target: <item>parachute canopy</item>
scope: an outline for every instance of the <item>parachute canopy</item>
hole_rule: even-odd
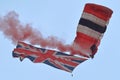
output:
[[[105,33],[107,26],[109,22],[111,16],[113,12],[112,10],[108,8],[101,5],[89,3],[87,3],[84,8],[83,12],[78,24],[77,29],[76,35],[75,39],[73,43],[73,48],[74,46],[75,51],[77,50],[78,52],[74,52],[71,54],[76,54],[81,55],[87,57],[94,57],[94,56],[97,51],[99,45],[104,33]]]

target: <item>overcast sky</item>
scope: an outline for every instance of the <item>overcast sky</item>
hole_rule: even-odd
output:
[[[15,47],[17,45],[12,44],[12,41],[4,36],[2,32],[0,32],[0,80],[120,80],[120,57],[120,46],[119,48],[120,42],[120,28],[119,24],[120,12],[120,1],[118,0],[0,0],[0,17],[1,17],[5,16],[8,12],[13,11],[15,11],[19,16],[19,20],[24,24],[31,24],[32,27],[40,31],[44,37],[51,36],[51,35],[56,36],[62,40],[63,40],[67,43],[65,44],[70,44],[74,39],[77,25],[82,13],[83,8],[86,3],[94,3],[106,6],[112,9],[114,13],[113,14],[107,29],[99,47],[99,49],[97,53],[93,59],[88,60],[85,62],[76,67],[74,71],[72,72],[73,76],[72,78],[71,73],[66,72],[49,66],[42,63],[33,63],[27,59],[26,59],[22,62],[21,62],[17,59],[12,57],[12,51]]]

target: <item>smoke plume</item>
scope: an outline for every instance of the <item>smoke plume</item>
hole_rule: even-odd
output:
[[[55,48],[61,51],[70,51],[71,49],[71,45],[66,45],[56,37],[52,36],[50,36],[46,38],[44,38],[40,32],[40,31],[37,30],[32,28],[30,24],[26,24],[24,25],[20,22],[18,18],[19,18],[19,16],[16,12],[12,11],[10,12],[6,15],[2,17],[0,17],[0,31],[2,31],[5,36],[6,37],[11,40],[13,40],[11,41],[15,44],[19,41],[27,41],[33,45],[41,45],[39,46],[44,47]]]

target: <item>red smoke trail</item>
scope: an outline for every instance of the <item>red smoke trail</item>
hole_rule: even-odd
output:
[[[58,38],[53,36],[49,36],[48,38],[44,38],[40,32],[40,31],[37,30],[32,28],[30,25],[31,24],[28,24],[24,25],[20,23],[19,18],[18,20],[19,15],[13,11],[11,12],[10,12],[6,15],[4,17],[0,17],[0,29],[6,37],[10,39],[11,41],[12,39],[12,42],[16,44],[18,41],[27,41],[34,45],[40,45],[42,47],[56,48],[61,51],[70,51],[71,49],[71,45],[64,45],[62,41],[58,40]]]

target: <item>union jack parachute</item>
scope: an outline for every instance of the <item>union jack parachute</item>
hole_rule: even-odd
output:
[[[63,70],[70,72],[72,72],[75,67],[86,60],[88,59],[86,58],[82,58],[75,56],[63,53],[58,51],[45,49],[43,48],[38,48],[33,46],[29,44],[27,44],[23,42],[18,42],[17,47],[16,45],[16,49],[14,49],[13,53],[13,57],[19,57],[21,61],[25,58],[27,58],[31,60],[32,62],[37,63],[44,63],[53,67]]]

